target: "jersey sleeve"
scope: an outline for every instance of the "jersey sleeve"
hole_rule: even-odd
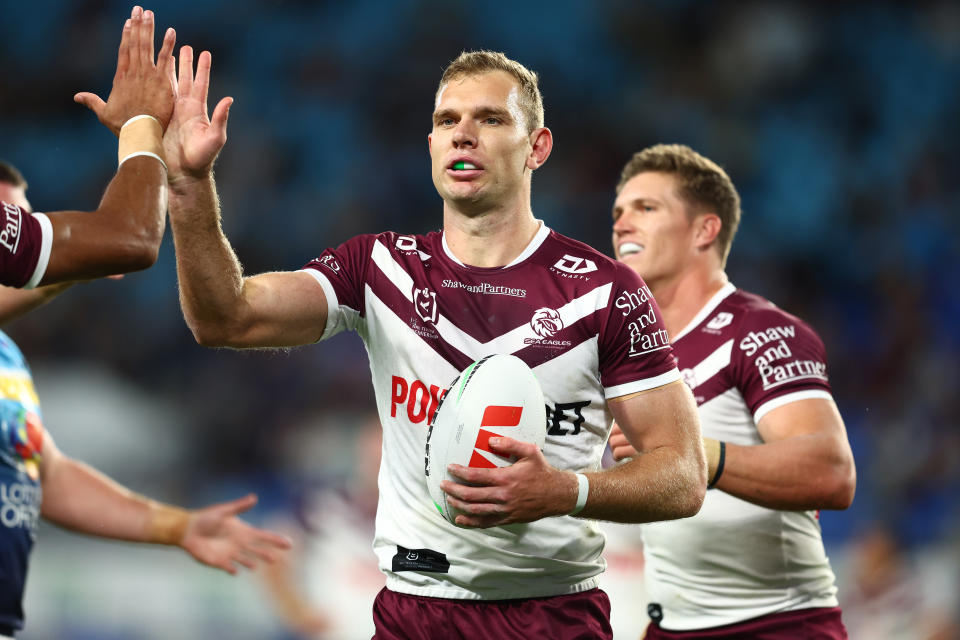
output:
[[[741,324],[735,341],[733,360],[737,386],[757,422],[771,410],[794,401],[811,398],[832,398],[827,372],[825,347],[815,331],[799,319],[775,307],[750,313]]]
[[[40,282],[46,270],[49,260],[52,241],[52,226],[47,216],[41,213],[32,214],[15,205],[0,201],[1,216],[0,223],[0,284],[20,288],[34,288]]]
[[[609,399],[658,387],[679,379],[678,369],[658,305],[649,289],[638,275],[626,266],[617,264],[616,276],[612,284],[610,300],[606,309],[607,316],[599,338],[599,369],[605,397]]]
[[[324,340],[344,330],[355,330],[358,318],[364,313],[364,285],[373,245],[376,239],[375,235],[361,235],[353,238],[334,249],[327,249],[318,257],[306,264],[302,270],[314,277],[323,289],[328,305],[328,312],[326,326],[320,340]]]

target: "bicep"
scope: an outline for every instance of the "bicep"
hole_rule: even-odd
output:
[[[664,446],[686,448],[699,445],[700,439],[700,428],[694,400],[688,387],[680,380],[654,389],[622,398],[614,398],[608,404],[616,422],[629,442],[637,451],[642,453]]]
[[[757,424],[758,431],[765,444],[795,437],[819,435],[837,439],[846,444],[846,432],[842,418],[833,400],[826,398],[805,398],[777,407],[765,414]]]
[[[247,326],[229,346],[254,347],[286,347],[314,343],[322,336],[327,322],[328,302],[321,286],[313,277],[303,271],[266,273],[246,278],[244,282],[243,302],[246,307]]]

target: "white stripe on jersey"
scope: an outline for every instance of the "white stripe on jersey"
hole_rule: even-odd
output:
[[[730,362],[734,340],[732,339],[722,345],[698,364],[692,369],[697,386],[701,385],[725,368]]]

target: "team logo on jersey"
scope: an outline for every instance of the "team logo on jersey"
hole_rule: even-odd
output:
[[[320,262],[329,269],[335,273],[340,273],[341,268],[335,257],[331,254],[327,254],[321,258]]]
[[[536,310],[530,322],[530,324],[536,334],[542,338],[551,338],[564,326],[559,314],[555,309],[545,307]]]
[[[734,317],[732,313],[726,312],[720,312],[711,319],[705,327],[705,331],[714,332],[718,332],[722,329],[730,325]]]
[[[698,385],[696,376],[694,370],[689,368],[687,368],[680,371],[681,377],[684,383],[692,390],[696,389],[697,385]]]
[[[16,253],[19,243],[22,220],[22,210],[17,206],[3,202],[4,219],[0,231],[0,244],[12,253]]]
[[[38,481],[43,442],[43,428],[39,416],[35,413],[24,408],[19,401],[5,400],[0,401],[0,432],[2,439],[0,450],[5,461],[27,475],[33,481]]]
[[[566,254],[553,266],[558,270],[575,275],[581,275],[598,270],[594,261],[585,258],[577,257]]]
[[[436,293],[426,287],[418,288],[414,285],[413,294],[413,300],[418,316],[425,322],[432,324],[436,324],[438,317],[438,308],[436,300]]]

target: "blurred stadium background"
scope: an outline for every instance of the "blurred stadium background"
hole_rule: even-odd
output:
[[[870,577],[858,561],[872,536],[889,531],[911,579],[937,597],[893,601],[892,608],[957,612],[960,457],[960,125],[960,5],[954,2],[868,3],[633,1],[491,3],[367,0],[351,2],[183,0],[156,4],[158,27],[176,26],[179,42],[214,52],[212,100],[234,95],[228,142],[217,167],[226,230],[248,272],[295,268],[354,234],[389,229],[422,233],[440,225],[440,202],[431,185],[426,143],[432,99],[441,71],[463,48],[501,49],[538,72],[557,146],[534,180],[534,212],[551,226],[609,253],[610,208],[619,170],[633,151],[657,142],[684,142],[725,166],[743,196],[744,217],[729,265],[731,279],[810,321],[827,343],[833,387],[856,455],[860,483],[852,509],[821,514],[825,540],[844,589],[861,593],[849,601],[870,612]],[[291,352],[233,352],[202,349],[193,342],[179,311],[172,244],[168,235],[157,266],[121,280],[84,284],[8,328],[33,366],[47,424],[62,449],[149,496],[194,506],[256,490],[262,501],[250,518],[262,524],[295,512],[306,489],[344,481],[356,444],[353,435],[373,403],[365,352],[355,335]],[[115,140],[71,96],[81,90],[109,93],[125,1],[5,2],[0,27],[0,157],[20,167],[30,183],[29,197],[37,211],[94,207],[115,167]],[[26,639],[287,638],[255,577],[232,579],[201,568],[177,552],[95,541],[43,527],[34,553],[28,591]],[[625,611],[613,600],[618,633],[631,634],[645,622],[635,602]],[[311,577],[331,589],[340,580],[318,568]],[[927,637],[916,631],[871,633],[862,637]]]

